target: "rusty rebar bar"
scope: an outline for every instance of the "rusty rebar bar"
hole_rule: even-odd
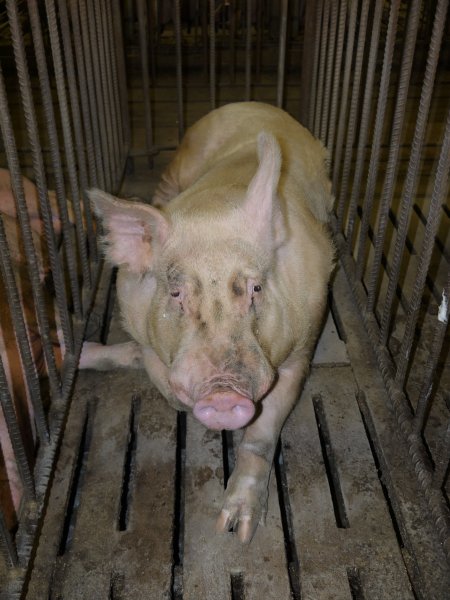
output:
[[[398,160],[403,126],[404,122],[409,85],[411,75],[418,28],[420,21],[420,8],[423,0],[413,0],[409,14],[398,87],[389,148],[389,153],[380,200],[378,225],[374,240],[374,255],[367,285],[368,291],[367,309],[373,312],[376,300],[377,282],[380,274],[383,248],[389,216],[389,212],[394,192],[394,187],[398,170]]]
[[[332,75],[336,57],[336,43],[337,25],[338,3],[336,0],[331,2],[331,7],[329,19],[329,29],[327,43],[326,65],[324,87],[324,92],[322,104],[322,108],[319,137],[325,146],[327,137],[327,131],[329,116],[331,97],[331,88],[333,79]]]
[[[279,43],[278,65],[277,72],[277,106],[281,108],[283,105],[285,78],[285,72],[287,33],[288,4],[288,0],[282,0],[281,7]]]
[[[385,43],[382,70],[377,103],[374,130],[371,142],[371,150],[365,194],[362,205],[362,218],[356,256],[356,277],[362,278],[365,266],[366,249],[370,219],[372,215],[375,193],[375,189],[378,175],[384,123],[385,119],[394,50],[396,41],[398,15],[400,6],[400,0],[392,0],[390,8],[387,35]]]
[[[348,109],[348,100],[350,85],[350,80],[356,29],[356,22],[358,3],[356,0],[352,0],[351,3],[346,40],[345,61],[342,88],[340,99],[340,109],[336,143],[332,153],[333,167],[333,191],[337,195],[338,185],[338,181],[341,165],[345,128],[347,123]]]
[[[420,171],[419,167],[426,130],[428,117],[441,44],[446,21],[445,17],[447,12],[448,0],[438,0],[435,15],[432,35],[429,50],[417,116],[409,163],[401,198],[398,219],[398,225],[389,280],[381,321],[381,334],[380,341],[386,344],[389,337],[390,325],[392,317],[392,307],[400,275],[401,266],[412,206],[414,199]]]

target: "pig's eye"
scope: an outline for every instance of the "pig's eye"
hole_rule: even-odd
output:
[[[257,293],[262,291],[262,286],[260,285],[254,285],[253,288],[253,292]]]
[[[171,296],[174,298],[176,298],[180,296],[180,292],[178,291],[174,291],[176,292],[171,292]]]

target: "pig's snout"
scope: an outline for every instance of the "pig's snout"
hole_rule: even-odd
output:
[[[214,393],[195,403],[193,410],[194,416],[201,422],[210,429],[219,430],[225,429],[230,430],[238,429],[247,425],[254,415],[255,411],[254,403],[247,397],[233,391],[223,391]]]

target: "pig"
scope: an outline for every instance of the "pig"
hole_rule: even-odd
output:
[[[211,430],[245,429],[216,525],[217,532],[228,532],[233,526],[243,544],[251,541],[259,522],[264,521],[271,468],[280,430],[299,396],[323,320],[334,251],[328,223],[333,201],[327,170],[327,152],[321,143],[283,110],[262,103],[250,102],[229,104],[211,112],[189,129],[153,196],[154,206],[120,200],[98,189],[88,191],[92,205],[104,228],[103,248],[107,259],[118,266],[117,293],[124,327],[141,348],[143,363],[151,381],[175,409],[192,410],[194,417]]]

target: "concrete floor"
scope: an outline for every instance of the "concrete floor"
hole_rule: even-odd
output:
[[[166,405],[142,371],[86,372],[79,374],[26,598],[38,600],[49,597],[64,600],[99,599],[259,599],[404,599],[443,600],[450,584],[449,573],[439,570],[442,549],[427,523],[414,476],[408,469],[407,451],[397,434],[386,405],[385,390],[343,274],[338,268],[332,287],[330,314],[315,355],[312,370],[300,400],[283,430],[280,449],[270,483],[269,509],[265,527],[259,527],[251,545],[242,547],[233,533],[216,535],[213,527],[220,508],[227,470],[232,469],[233,453],[239,434],[224,436],[207,430],[188,415],[183,418]],[[148,196],[165,161],[158,156],[152,173],[142,161],[124,184],[123,195]],[[116,315],[111,324],[109,343],[124,340]]]

